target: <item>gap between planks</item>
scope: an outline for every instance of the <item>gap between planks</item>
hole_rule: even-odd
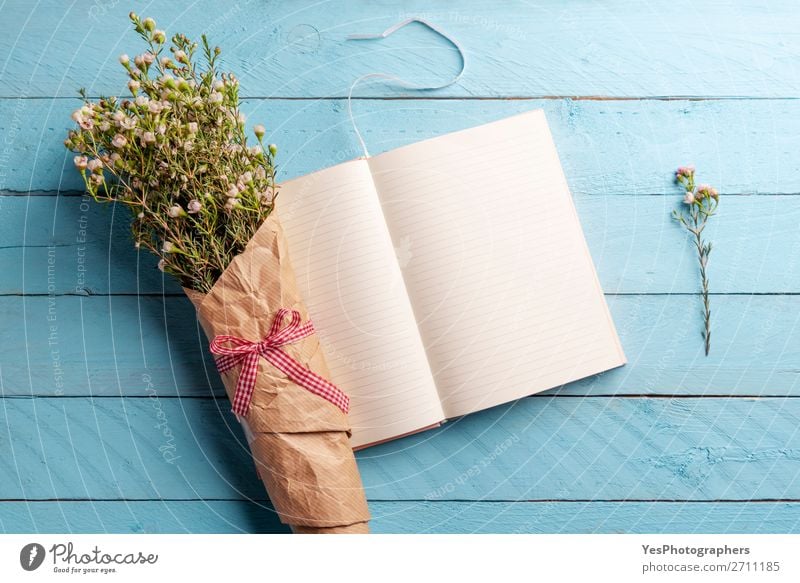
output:
[[[742,95],[716,96],[693,95],[629,96],[597,95],[570,95],[511,96],[500,97],[492,96],[352,96],[352,101],[523,101],[546,100],[599,101],[755,101],[794,101],[800,98],[793,96],[746,96]],[[343,96],[262,96],[241,96],[242,101],[252,100],[273,101],[346,101],[350,98]],[[72,100],[81,99],[79,95],[71,96],[30,96],[0,95],[0,100]],[[90,95],[87,99],[94,100],[101,99],[100,95]],[[133,98],[124,95],[120,98]]]
[[[63,292],[50,294],[42,292],[30,293],[8,292],[0,292],[0,297],[83,297],[90,298],[113,297],[136,297],[175,298],[186,297],[182,292],[144,292],[138,293],[130,292],[108,293],[95,293],[88,290],[83,293],[71,292]],[[677,297],[684,296],[691,297],[700,296],[702,292],[603,292],[606,297],[629,297],[650,296]],[[709,292],[709,296],[716,297],[784,296],[799,296],[800,292]],[[34,248],[38,246],[20,246],[18,247],[4,247],[7,248]]]
[[[82,197],[87,193],[77,190],[60,192],[56,190],[38,190],[29,192],[21,190],[0,190],[0,198],[4,197],[9,198],[25,196],[48,197],[62,196],[66,198],[75,198]],[[734,196],[800,196],[800,192],[724,192],[725,197]],[[675,194],[670,192],[627,192],[629,193],[609,194],[591,194],[587,196],[600,196],[604,197],[621,196],[633,196],[637,197],[656,196],[675,196]],[[107,203],[98,203],[101,204],[109,204]]]
[[[775,395],[741,394],[732,395],[716,394],[682,394],[660,393],[613,393],[579,394],[558,394],[559,388],[553,388],[543,392],[523,397],[517,400],[545,398],[550,399],[554,398],[569,399],[587,399],[591,398],[620,399],[729,399],[762,400],[782,400],[800,398],[800,395]],[[151,395],[110,395],[106,394],[96,395],[89,394],[77,395],[55,395],[51,394],[11,395],[0,394],[0,400],[5,399],[13,400],[56,399],[151,399]],[[228,400],[227,395],[220,394],[218,395],[159,395],[158,399],[168,399],[219,400]],[[458,417],[447,420],[452,421],[462,418]]]
[[[702,504],[781,503],[799,503],[800,499],[785,498],[731,499],[659,499],[631,498],[613,499],[570,498],[556,499],[551,498],[537,499],[493,499],[489,500],[457,499],[438,500],[428,499],[391,499],[369,498],[368,503],[403,503],[414,502],[436,504],[448,504],[452,503],[477,504],[497,503],[502,504],[579,503],[676,503]],[[237,502],[270,503],[268,498],[251,498],[247,499],[208,497],[210,498],[143,498],[139,499],[123,498],[38,498],[30,499],[18,498],[0,499],[0,503],[54,503],[77,502],[124,502],[135,503],[158,502]]]

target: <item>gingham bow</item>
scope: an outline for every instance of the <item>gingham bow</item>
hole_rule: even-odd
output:
[[[310,320],[301,325],[301,317],[299,311],[281,308],[277,312],[267,336],[259,342],[253,342],[229,335],[217,335],[210,344],[211,353],[219,356],[216,361],[219,372],[224,373],[241,364],[242,366],[237,383],[232,409],[235,414],[242,416],[246,415],[249,409],[257,377],[259,357],[262,357],[284,373],[291,380],[298,385],[336,405],[346,414],[349,409],[349,398],[337,387],[327,380],[306,368],[280,349],[284,345],[291,344],[314,333],[314,326]],[[291,314],[291,322],[281,329],[286,314]]]

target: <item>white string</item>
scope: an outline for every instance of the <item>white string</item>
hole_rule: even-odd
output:
[[[357,126],[352,109],[352,97],[355,87],[362,81],[372,78],[378,78],[392,81],[401,87],[413,90],[435,90],[445,88],[454,84],[462,77],[466,67],[466,55],[460,44],[453,38],[441,29],[422,18],[412,17],[394,25],[383,32],[378,34],[353,34],[348,36],[346,40],[363,40],[384,39],[410,23],[417,22],[427,27],[444,38],[454,46],[458,52],[461,60],[461,67],[457,74],[448,81],[442,84],[429,86],[412,83],[398,77],[382,73],[368,73],[356,79],[349,88],[347,103],[349,117],[365,156],[370,157],[362,135]]]

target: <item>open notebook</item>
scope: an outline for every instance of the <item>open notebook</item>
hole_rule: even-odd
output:
[[[333,381],[351,396],[352,445],[359,448],[428,428],[446,420],[530,395],[624,364],[625,358],[606,305],[543,112],[538,110],[410,145],[366,159],[357,159],[282,184],[278,214],[286,231],[299,287],[317,329],[330,366]]]

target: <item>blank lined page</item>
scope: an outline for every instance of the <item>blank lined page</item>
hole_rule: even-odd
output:
[[[407,288],[446,416],[459,416],[549,389],[624,364],[625,360],[598,281],[543,112],[535,111],[408,146],[369,159],[388,227],[397,248]]]
[[[383,218],[378,197],[366,161],[356,160],[287,182],[281,186],[277,208],[288,239],[291,257],[300,290],[315,324],[335,382],[351,397],[350,423],[353,429],[352,444],[357,447],[409,433],[442,421],[444,417],[405,289],[393,246]]]

